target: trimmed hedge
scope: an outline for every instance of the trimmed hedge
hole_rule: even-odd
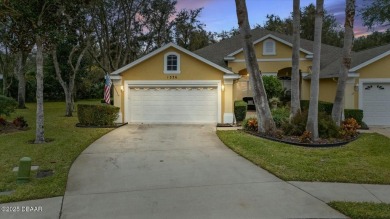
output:
[[[0,96],[0,115],[4,115],[8,116],[13,112],[14,112],[18,104],[17,103],[14,99],[1,95]]]
[[[116,119],[118,118],[119,108],[117,107],[105,104],[98,105],[82,104],[78,104],[77,111],[79,123],[82,125],[91,126],[113,126]]]
[[[237,122],[240,122],[244,120],[246,116],[247,110],[247,104],[246,102],[241,100],[238,100],[234,102],[234,114]]]
[[[352,118],[354,118],[360,126],[361,124],[362,126],[363,119],[364,113],[363,115],[363,110],[357,109],[345,109],[344,111],[345,119]]]
[[[333,103],[323,101],[319,101],[318,104],[318,111],[320,112],[324,112],[329,115],[331,115],[333,106]],[[304,111],[309,109],[309,100],[302,100],[300,101],[301,105],[301,110]]]

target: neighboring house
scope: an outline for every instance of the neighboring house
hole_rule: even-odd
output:
[[[240,100],[244,97],[253,96],[250,89],[240,35],[230,38],[196,51],[192,52],[171,43],[164,46],[137,60],[117,70],[111,74],[116,90],[114,94],[114,105],[121,108],[120,121],[134,123],[233,123],[233,106],[234,100]],[[345,108],[359,108],[364,110],[364,121],[370,125],[390,125],[390,115],[387,110],[390,106],[390,45],[387,45],[352,54],[353,59],[345,95]],[[257,59],[263,75],[273,75],[281,79],[286,90],[290,89],[292,37],[256,28],[252,33]],[[321,52],[320,100],[333,102],[335,93],[342,49],[340,48],[323,44]],[[313,42],[302,38],[300,53],[300,69],[302,76],[301,99],[309,99],[310,89],[310,77],[313,54],[312,50]]]
[[[3,74],[0,73],[0,80],[4,79],[3,78]]]

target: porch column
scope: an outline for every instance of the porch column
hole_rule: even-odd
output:
[[[223,86],[224,98],[224,108],[223,123],[233,123],[234,119],[234,111],[233,92],[233,79],[225,79],[224,82]]]
[[[344,102],[344,109],[354,109],[355,104],[354,103],[356,90],[355,92],[355,78],[348,78],[346,85],[345,91]]]
[[[118,118],[115,122],[119,123],[123,123],[123,109],[122,104],[123,88],[124,90],[122,81],[121,76],[111,76],[111,78],[113,82],[113,94],[114,106],[119,107],[120,109]]]

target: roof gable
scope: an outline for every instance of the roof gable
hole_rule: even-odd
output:
[[[390,55],[390,44],[381,46],[372,48],[357,52],[352,52],[351,55],[352,60],[351,67],[349,71],[351,74],[373,63]],[[333,53],[334,61],[325,65],[324,69],[321,69],[321,73],[320,77],[325,78],[338,77],[340,68],[340,61],[342,57],[342,53],[341,51],[338,53]]]
[[[268,34],[260,38],[253,42],[254,45],[263,41],[270,38],[275,40],[290,47],[294,46],[289,42],[282,39],[271,34]],[[241,48],[227,55],[227,57],[233,56],[238,54],[239,53],[243,51],[243,48]],[[312,55],[313,53],[307,50],[300,48],[300,51],[307,54],[308,55]]]
[[[150,58],[172,47],[194,58],[211,66],[227,74],[234,74],[233,72],[214,63],[192,52],[177,45],[173,43],[169,43],[152,52],[122,67],[111,73],[111,75],[119,75],[125,71],[140,63],[145,61]]]
[[[383,53],[368,60],[354,67],[349,70],[350,72],[354,72],[373,63],[389,55],[390,55],[390,50],[388,51]]]

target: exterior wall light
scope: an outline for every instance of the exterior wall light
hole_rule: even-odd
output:
[[[357,91],[359,90],[359,84],[357,82],[354,86],[354,90]]]

